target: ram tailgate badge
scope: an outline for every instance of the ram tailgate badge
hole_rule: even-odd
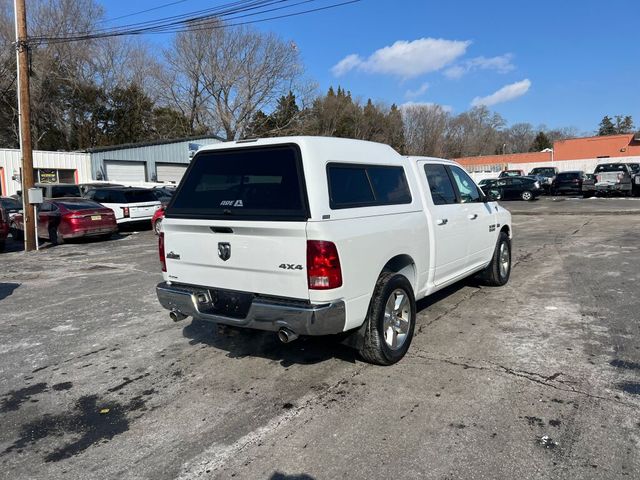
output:
[[[218,255],[223,261],[227,261],[230,257],[231,255],[231,248],[230,243],[223,242],[219,242],[218,245]]]

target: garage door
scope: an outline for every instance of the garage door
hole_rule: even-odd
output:
[[[146,182],[146,173],[145,162],[114,161],[110,160],[106,160],[104,163],[106,172],[107,180],[121,182]]]
[[[178,164],[160,163],[156,163],[157,175],[157,182],[170,182],[179,183],[187,168],[188,164]]]

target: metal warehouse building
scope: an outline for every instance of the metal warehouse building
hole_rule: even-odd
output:
[[[213,136],[205,136],[185,139],[180,139],[96,148],[88,150],[91,160],[91,169],[93,178],[97,180],[132,183],[147,182],[167,182],[178,183],[182,177],[195,151],[200,147],[221,142],[220,138]]]

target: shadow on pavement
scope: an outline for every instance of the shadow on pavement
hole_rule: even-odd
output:
[[[287,475],[280,472],[276,472],[268,479],[271,480],[315,480],[315,478],[309,475],[305,474],[301,474]]]
[[[190,324],[183,327],[183,336],[189,339],[192,345],[205,344],[228,352],[228,358],[243,358],[249,356],[255,356],[277,361],[285,368],[295,364],[307,365],[320,363],[335,358],[354,364],[358,356],[355,350],[339,343],[345,337],[340,335],[320,337],[301,337],[295,341],[285,345],[279,341],[275,332],[267,332],[229,327],[220,329],[214,324],[193,319]]]
[[[22,284],[16,283],[4,283],[0,282],[0,301],[3,300],[9,296],[13,294],[13,292]]]

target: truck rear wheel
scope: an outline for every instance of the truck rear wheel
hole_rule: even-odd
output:
[[[411,343],[415,327],[416,307],[415,299],[411,284],[405,276],[391,272],[385,272],[378,278],[370,304],[365,326],[364,341],[360,351],[361,356],[368,362],[380,365],[390,365],[399,361],[406,353]]]
[[[511,270],[511,243],[509,237],[505,232],[501,232],[498,239],[491,262],[481,275],[482,279],[487,285],[494,286],[503,286],[508,282]]]

